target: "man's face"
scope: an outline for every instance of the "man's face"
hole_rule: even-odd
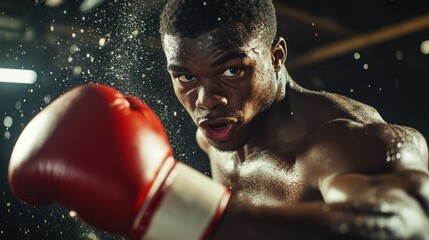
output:
[[[227,28],[211,31],[193,39],[177,37],[165,34],[163,44],[167,60],[167,67],[172,79],[175,93],[178,99],[189,113],[195,123],[212,145],[220,150],[227,151],[235,150],[243,146],[249,139],[254,128],[256,128],[257,117],[273,103],[278,90],[278,85],[275,80],[275,72],[272,64],[271,51],[262,41],[255,39],[246,42],[240,38],[234,28]]]

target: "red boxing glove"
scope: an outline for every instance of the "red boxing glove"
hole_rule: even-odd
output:
[[[57,99],[37,115],[26,127],[17,141],[9,163],[9,183],[14,194],[28,204],[43,205],[56,202],[77,212],[80,218],[94,226],[112,233],[127,235],[136,239],[200,239],[208,236],[223,212],[230,195],[227,188],[185,165],[175,161],[166,133],[161,123],[149,107],[134,97],[125,97],[114,89],[103,85],[86,85],[74,89]]]

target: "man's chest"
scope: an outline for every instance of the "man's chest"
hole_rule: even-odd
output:
[[[273,206],[290,205],[305,201],[316,200],[320,200],[321,197],[319,192],[310,188],[294,164],[290,163],[294,161],[286,161],[263,153],[256,155],[242,163],[237,163],[233,155],[224,153],[217,156],[212,161],[212,166],[213,178],[230,188],[233,194],[239,199],[257,205],[266,205]],[[294,156],[289,157],[294,158]]]

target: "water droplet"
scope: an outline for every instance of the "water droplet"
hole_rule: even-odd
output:
[[[366,71],[369,67],[369,65],[365,63],[363,66],[363,67]]]
[[[82,68],[79,66],[74,66],[72,70],[73,75],[76,77],[80,75],[81,75],[82,71]]]
[[[48,93],[48,95],[45,95],[43,100],[45,100],[43,101],[47,104],[51,102],[51,97]]]
[[[106,39],[104,38],[100,38],[99,41],[99,46],[102,47],[105,45],[106,41]]]
[[[429,54],[429,40],[426,40],[422,42],[420,46],[420,49],[422,53],[426,55]]]
[[[403,60],[403,55],[402,51],[398,50],[396,52],[396,59],[399,61]]]
[[[73,54],[79,51],[80,50],[78,46],[74,44],[72,45],[71,45],[69,50],[71,51],[69,52]]]
[[[9,116],[6,116],[3,121],[4,126],[7,128],[11,127],[13,123],[13,118]]]
[[[87,238],[90,240],[98,240],[98,238],[96,234],[92,232],[87,234]]]
[[[19,101],[18,100],[15,104],[15,108],[16,110],[20,110],[22,107],[22,103]]]
[[[354,57],[356,60],[360,59],[361,55],[360,57],[360,53],[356,52],[354,53]]]
[[[401,158],[401,154],[400,153],[396,153],[396,159],[400,159]]]

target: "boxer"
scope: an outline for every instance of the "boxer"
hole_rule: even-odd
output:
[[[144,104],[133,98],[125,97],[109,88],[91,85],[78,88],[58,99],[38,115],[26,128],[17,143],[9,166],[9,180],[16,195],[28,203],[39,204],[55,201],[75,210],[87,222],[105,230],[143,239],[429,239],[429,201],[428,148],[424,138],[416,129],[386,123],[374,108],[343,96],[307,90],[292,80],[285,66],[287,52],[285,40],[276,35],[275,10],[270,0],[243,1],[168,0],[161,17],[160,35],[175,93],[197,126],[196,141],[210,158],[213,180],[208,179],[174,160],[165,133],[156,117]]]
[[[169,0],[161,16],[160,33],[170,75],[176,96],[190,115],[198,129],[196,135],[198,144],[207,154],[210,160],[213,179],[232,189],[233,196],[220,223],[215,230],[214,239],[321,239],[343,238],[398,239],[429,238],[428,203],[428,150],[426,141],[420,133],[411,128],[386,123],[375,109],[367,105],[339,95],[312,91],[305,89],[292,80],[285,66],[287,51],[285,40],[276,33],[277,27],[274,8],[270,0],[238,1]]]

